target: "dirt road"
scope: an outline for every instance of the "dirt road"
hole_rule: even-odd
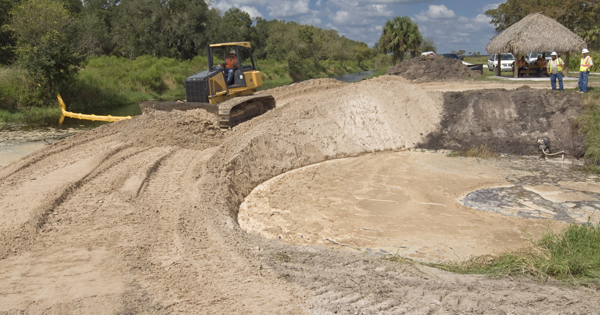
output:
[[[443,108],[443,96],[437,92],[426,91],[399,78],[387,77],[354,84],[324,84],[311,93],[292,90],[305,88],[310,82],[274,91],[277,101],[285,105],[226,132],[221,131],[216,120],[201,110],[168,113],[154,112],[80,133],[38,151],[0,170],[0,314],[105,314],[109,313],[196,314],[440,314],[471,313],[502,314],[597,314],[600,295],[591,289],[523,279],[492,279],[452,274],[433,269],[389,262],[374,255],[334,250],[318,246],[296,246],[244,232],[237,222],[239,206],[254,188],[277,175],[309,165],[339,158],[414,147],[439,127]]]

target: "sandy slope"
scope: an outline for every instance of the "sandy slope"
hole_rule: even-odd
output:
[[[356,156],[369,152],[413,147],[440,124],[441,95],[427,92],[400,79],[383,79],[337,86],[328,93],[294,95],[293,91],[286,92],[290,100],[286,105],[224,133],[218,129],[216,120],[200,110],[168,113],[156,112],[81,133],[54,144],[0,170],[0,314],[105,314],[109,313],[196,314],[321,314],[337,313],[381,314],[528,313],[549,314],[570,313],[593,314],[600,303],[599,294],[589,289],[517,279],[494,280],[475,276],[464,276],[389,262],[376,257],[313,246],[294,246],[246,233],[236,223],[239,206],[252,189],[272,177],[294,169],[335,158]]]

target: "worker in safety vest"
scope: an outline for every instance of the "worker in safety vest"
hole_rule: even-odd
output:
[[[536,74],[538,77],[542,75],[541,74],[546,68],[546,66],[545,57],[538,57],[534,63],[531,67],[531,68],[536,69]]]
[[[236,52],[233,48],[230,52],[229,56],[222,65],[225,69],[225,74],[226,72],[227,77],[226,81],[228,85],[230,85],[234,83],[234,73],[236,69],[240,68],[240,64],[239,60],[236,56]]]
[[[520,72],[521,70],[525,70],[526,69],[528,65],[526,61],[525,60],[524,56],[521,56],[520,60],[518,61],[518,65],[519,77],[523,76],[522,75]]]
[[[593,65],[593,61],[591,57],[589,55],[589,50],[584,48],[582,52],[583,56],[582,59],[581,57],[579,80],[578,85],[579,83],[579,93],[583,93],[587,92],[587,88],[589,75],[590,70]]]
[[[552,59],[548,62],[547,67],[547,73],[550,75],[552,90],[556,90],[556,81],[558,78],[559,84],[559,88],[560,92],[564,92],[563,81],[563,77],[564,61],[560,58],[556,52],[552,52],[551,57]]]

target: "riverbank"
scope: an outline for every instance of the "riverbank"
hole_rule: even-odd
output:
[[[101,56],[88,59],[85,68],[80,70],[74,83],[61,91],[61,95],[67,104],[68,110],[88,114],[103,114],[144,101],[153,100],[168,101],[185,99],[184,79],[192,75],[201,72],[207,68],[207,58],[199,56],[191,60],[181,61],[175,59],[142,56],[133,60],[111,56]],[[0,73],[0,122],[22,123],[48,125],[47,120],[58,120],[60,113],[57,109],[55,96],[44,95],[38,86],[26,78],[26,72],[16,67],[3,67]],[[263,80],[263,90],[293,83],[286,61],[268,60],[256,60],[257,69],[261,72]],[[363,61],[363,66],[359,66],[354,60],[345,62],[322,60],[311,74],[309,78],[322,78],[357,73],[374,67],[373,62]],[[379,62],[381,67],[387,67],[385,63]],[[122,115],[132,115],[130,112]]]
[[[17,160],[27,155],[79,132],[88,129],[70,127],[66,128],[44,127],[32,128],[27,126],[15,124],[0,124],[0,167],[4,167]]]

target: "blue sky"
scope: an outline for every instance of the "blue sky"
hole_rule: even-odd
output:
[[[452,0],[448,1],[426,0],[213,0],[212,6],[224,12],[229,8],[236,7],[249,13],[251,17],[262,17],[269,20],[274,19],[290,21],[317,26],[322,28],[335,29],[338,33],[351,39],[365,42],[371,46],[379,39],[382,27],[386,21],[396,16],[408,16],[419,25],[419,29],[424,37],[432,37],[439,53],[462,50],[469,52],[480,52],[486,55],[485,48],[494,33],[494,27],[490,23],[490,18],[483,13],[488,9],[495,8],[506,0]]]

